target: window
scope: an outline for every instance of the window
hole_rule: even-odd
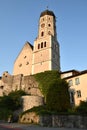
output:
[[[32,89],[30,88],[29,86],[28,90]]]
[[[68,84],[69,82],[69,86],[73,86],[73,81],[71,80],[69,80]]]
[[[79,89],[77,92],[77,96],[78,98],[81,97],[81,91]]]
[[[48,34],[51,35],[51,32],[49,30]]]
[[[76,78],[75,81],[76,86],[77,85],[80,84],[79,78]]]
[[[28,65],[30,63],[27,61],[26,65]]]
[[[41,25],[41,28],[44,28],[45,26],[45,24],[43,22]]]
[[[46,40],[44,43],[44,47],[46,47]]]
[[[38,44],[38,49],[40,49],[40,44]]]
[[[44,32],[41,32],[41,36],[44,36]]]
[[[5,88],[3,87],[5,86],[0,86],[1,89]]]
[[[74,103],[74,94],[71,90],[70,95],[70,102],[73,103]]]
[[[24,56],[24,60],[26,57],[28,56]]]
[[[20,63],[19,66],[20,67],[23,65]]]
[[[41,48],[43,48],[43,42],[41,42]]]
[[[51,25],[52,24],[48,24],[49,28]]]

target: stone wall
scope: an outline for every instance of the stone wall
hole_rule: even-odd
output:
[[[43,96],[41,92],[38,87],[38,83],[35,79],[34,77],[29,75],[30,76],[24,76],[21,74],[13,76],[8,73],[9,72],[4,72],[0,80],[0,94],[1,92],[0,96],[3,96],[3,93],[7,95],[8,94],[12,91],[19,90],[20,90],[20,89],[25,91],[27,94],[33,95],[36,96],[34,95],[39,96]]]
[[[21,88],[21,83],[23,75],[22,74],[18,75],[12,76],[13,77],[12,88],[13,91],[18,90],[22,89]]]
[[[38,96],[42,96],[42,94],[39,89],[38,86],[38,82],[36,82],[35,78],[32,76],[23,76],[22,78],[21,85],[21,89],[25,91],[27,93],[31,95],[33,95],[36,96],[34,95]]]
[[[27,113],[21,117],[20,116],[19,122],[22,123],[31,123],[29,124],[33,123],[38,124],[39,121],[40,123],[40,119],[38,115],[34,112],[29,112],[31,113]]]
[[[35,106],[43,105],[43,96],[38,86],[38,82],[35,80],[34,76],[30,76],[30,75],[28,76],[24,76],[21,74],[13,76],[8,73],[9,72],[4,72],[1,78],[0,79],[0,96],[3,96],[4,94],[7,95],[12,91],[19,90],[24,90],[27,94],[29,96],[24,96],[22,97],[23,101],[22,104],[23,102],[23,111],[27,110]]]
[[[39,116],[31,112],[29,113],[27,113],[20,118],[20,122],[23,123],[32,123],[32,122],[36,124],[36,123],[42,126],[51,127],[58,127],[73,128],[87,128],[87,116],[73,115],[54,115],[50,116],[52,115],[43,116]]]
[[[31,96],[22,96],[21,100],[22,98],[23,110],[24,111],[25,111],[32,108],[32,107],[37,106],[43,105],[44,101],[43,103],[43,98],[39,96],[35,96],[29,95]]]
[[[40,117],[40,123],[42,126],[46,126],[59,127],[74,128],[87,128],[87,116],[73,115],[53,115],[51,116],[44,116]]]

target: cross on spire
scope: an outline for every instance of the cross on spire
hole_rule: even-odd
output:
[[[47,4],[47,11],[49,7],[48,6]]]

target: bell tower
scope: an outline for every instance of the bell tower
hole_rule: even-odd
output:
[[[32,74],[37,74],[35,73],[43,72],[47,70],[56,70],[60,71],[60,59],[59,44],[57,40],[56,23],[56,18],[53,12],[48,10],[46,10],[42,12],[40,16],[38,30],[38,35],[34,42],[33,58],[32,65]]]

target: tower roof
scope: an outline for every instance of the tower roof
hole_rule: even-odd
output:
[[[55,16],[53,12],[54,11],[46,10],[42,12],[40,16],[41,17],[45,15],[50,15],[54,17],[55,19]]]

